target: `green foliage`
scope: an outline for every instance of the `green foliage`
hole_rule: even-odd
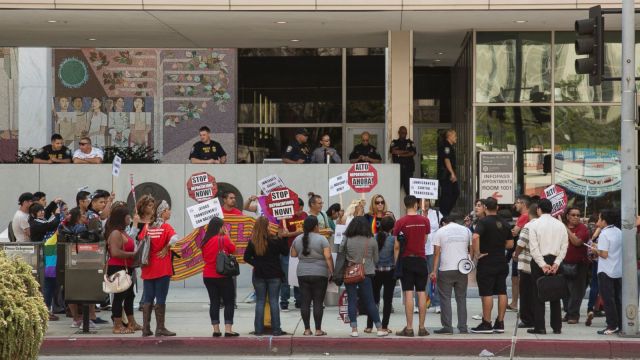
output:
[[[0,359],[37,359],[40,347],[44,338],[48,323],[48,312],[39,288],[39,284],[33,276],[31,267],[21,259],[7,257],[4,252],[0,251],[0,304]]]
[[[157,156],[160,153],[149,146],[136,145],[131,147],[121,147],[109,146],[104,148],[104,156],[103,163],[112,163],[116,154],[122,159],[122,163],[161,163]]]
[[[28,149],[23,151],[18,149],[18,153],[16,159],[16,163],[30,164],[33,163],[33,159],[35,158],[39,151],[38,149],[30,148]]]

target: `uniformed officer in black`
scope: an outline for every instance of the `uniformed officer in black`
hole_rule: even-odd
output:
[[[404,188],[405,194],[409,194],[410,179],[414,172],[415,168],[414,157],[416,153],[416,148],[414,142],[407,138],[407,129],[405,126],[401,126],[398,131],[398,139],[392,140],[389,151],[392,156],[393,163],[400,164],[400,170],[401,186]]]
[[[375,146],[374,146],[369,143],[370,139],[370,134],[366,131],[361,134],[361,143],[355,146],[349,157],[351,163],[365,162],[374,163],[381,163],[382,159],[380,155],[377,151]]]
[[[300,128],[296,130],[295,140],[291,142],[285,151],[283,158],[283,162],[287,164],[306,164],[311,163],[311,152],[308,147],[307,143],[309,135],[306,129]]]
[[[64,140],[62,136],[58,134],[53,134],[51,137],[51,144],[43,147],[38,154],[34,157],[33,162],[35,164],[48,164],[67,163],[71,163],[72,157],[71,150],[64,146]]]
[[[211,139],[210,134],[210,129],[206,126],[202,126],[199,131],[200,141],[194,144],[188,157],[192,164],[225,164],[227,160],[227,154],[219,143]]]
[[[438,146],[438,178],[441,190],[439,202],[439,209],[443,216],[448,216],[454,207],[460,193],[459,184],[455,169],[456,165],[456,156],[454,146],[457,141],[457,135],[455,130],[450,129],[445,132],[445,137]]]

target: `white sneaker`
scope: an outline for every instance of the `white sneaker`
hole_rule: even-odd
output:
[[[434,313],[439,314],[441,313],[441,309],[440,306],[436,306],[434,309]]]
[[[82,326],[82,321],[72,321],[71,326],[69,327],[74,328],[78,328]]]
[[[472,319],[477,320],[482,320],[482,315],[474,315],[473,314]]]
[[[419,314],[419,309],[416,307],[414,307],[414,312],[413,310],[414,314]]]
[[[378,330],[377,332],[377,336],[380,337],[384,337],[388,336],[388,331]]]
[[[359,337],[359,335],[357,331],[352,331],[351,333],[351,337],[355,337],[353,338]]]

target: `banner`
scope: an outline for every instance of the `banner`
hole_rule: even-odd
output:
[[[420,199],[438,199],[438,190],[439,182],[438,180],[424,179],[414,178],[410,178],[410,194]]]
[[[180,257],[174,257],[173,262],[174,274],[171,279],[173,281],[178,281],[186,279],[202,272],[204,265],[200,246],[204,238],[207,226],[204,226],[194,230],[184,238],[175,243],[170,249]],[[226,215],[224,219],[225,226],[229,232],[229,236],[237,247],[235,255],[239,263],[244,263],[243,258],[247,245],[250,240],[255,222],[254,218],[246,216],[232,215]],[[270,223],[269,228],[270,233],[276,234],[278,229],[277,225]]]

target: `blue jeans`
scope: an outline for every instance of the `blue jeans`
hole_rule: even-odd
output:
[[[357,328],[358,297],[359,295],[364,305],[365,305],[367,314],[373,321],[377,329],[381,329],[382,327],[378,309],[374,300],[373,293],[372,280],[373,276],[365,276],[365,278],[362,282],[354,284],[345,284],[348,300],[348,312],[351,328]]]
[[[155,304],[162,305],[166,304],[166,300],[169,288],[170,282],[170,276],[166,276],[154,279],[144,280],[143,291],[144,300],[143,303],[148,304],[153,304],[155,298]]]
[[[53,278],[45,277],[44,280],[43,294],[45,303],[47,307],[47,310],[51,311],[51,305],[52,305],[57,283],[56,278]]]
[[[271,321],[271,325],[274,335],[281,335],[280,314],[278,304],[278,296],[282,280],[279,278],[266,279],[258,278],[254,276],[252,280],[256,296],[256,301],[254,327],[256,335],[261,335],[264,331],[264,310],[267,296],[268,294],[270,307]]]
[[[280,292],[280,304],[283,308],[287,308],[290,296],[290,287],[288,283],[288,275],[289,259],[289,255],[280,257],[281,267],[284,273],[284,278],[281,283]],[[298,287],[294,287],[294,299],[296,307],[300,306],[301,302],[301,293]]]

